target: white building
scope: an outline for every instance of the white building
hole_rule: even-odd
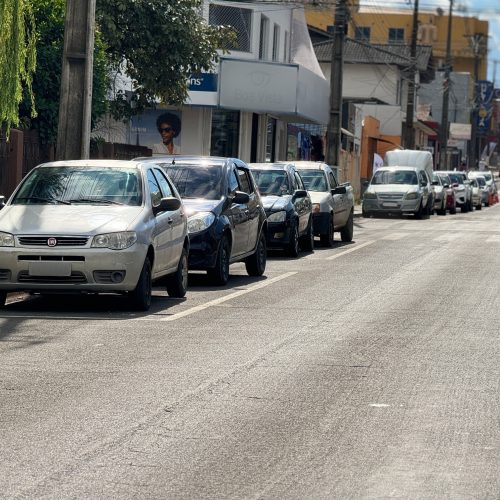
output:
[[[192,75],[189,86],[189,101],[182,106],[150,110],[139,117],[135,117],[128,126],[108,123],[106,128],[98,132],[107,141],[149,146],[161,141],[156,126],[156,116],[167,111],[175,114],[181,119],[182,129],[176,140],[176,150],[183,154],[235,156],[247,161],[271,161],[308,156],[302,151],[305,135],[298,127],[288,127],[288,123],[312,123],[326,125],[329,115],[329,86],[316,59],[308,33],[303,8],[281,3],[207,1],[204,5],[204,16],[210,24],[231,25],[237,33],[237,47],[230,47],[230,52],[222,57],[213,74]]]

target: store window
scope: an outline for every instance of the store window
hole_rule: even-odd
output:
[[[355,39],[361,41],[370,41],[370,27],[356,27],[355,30]]]
[[[238,157],[239,126],[240,126],[240,113],[237,111],[213,110],[212,113],[211,138],[211,146],[210,153],[212,156],[233,157]]]
[[[391,43],[404,43],[404,29],[402,28],[389,28],[388,33],[388,42]]]
[[[268,117],[267,126],[266,151],[266,155],[265,162],[272,162],[276,161],[276,126],[277,120],[274,118]]]

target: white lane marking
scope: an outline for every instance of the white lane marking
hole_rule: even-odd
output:
[[[486,243],[500,243],[500,235],[491,235],[486,239]]]
[[[372,244],[375,243],[375,240],[371,240],[366,242],[362,244],[357,245],[352,248],[326,258],[325,260],[333,260],[338,258],[342,256],[353,252],[367,246]]]
[[[400,232],[396,232],[384,236],[380,239],[385,240],[390,240],[394,241],[402,239],[410,235],[411,233]]]
[[[216,299],[210,301],[164,318],[157,320],[158,321],[174,321],[187,316],[203,310],[213,306],[215,306],[230,300],[252,292],[270,285],[294,275],[299,273],[297,272],[288,272],[278,276],[258,283],[246,289],[237,291],[223,297]],[[154,318],[136,318],[139,319],[156,319]]]

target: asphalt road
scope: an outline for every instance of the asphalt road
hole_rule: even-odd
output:
[[[210,287],[203,274],[192,274],[186,300],[172,300],[156,289],[152,310],[143,315],[128,312],[119,297],[13,298],[0,317],[0,498],[225,499],[496,499],[500,498],[499,380],[500,266],[500,204],[478,212],[426,219],[356,219],[355,241],[289,260],[278,253],[271,255],[265,279],[248,278],[241,263],[233,266],[230,284],[224,288]]]

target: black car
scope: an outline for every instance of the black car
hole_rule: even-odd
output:
[[[190,270],[206,270],[214,284],[223,285],[227,283],[229,276],[229,265],[235,262],[244,261],[249,276],[259,276],[264,273],[266,265],[266,240],[267,222],[261,199],[248,165],[239,159],[231,158],[191,156],[176,156],[157,156],[150,159],[166,171],[180,194],[187,212],[190,243],[189,266]]]
[[[304,186],[302,179],[293,165],[286,163],[255,163],[249,165],[260,192],[268,220],[267,233],[267,241],[268,247],[283,248],[287,254],[293,257],[297,257],[299,253],[299,247],[306,251],[314,251],[314,239],[312,219],[312,204],[310,196]]]

